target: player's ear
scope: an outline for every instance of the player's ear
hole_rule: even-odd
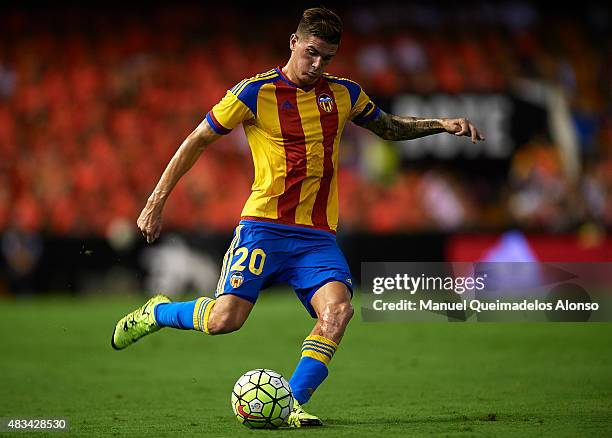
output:
[[[298,37],[295,33],[293,33],[290,38],[290,44],[289,46],[291,51],[294,51],[297,43]]]

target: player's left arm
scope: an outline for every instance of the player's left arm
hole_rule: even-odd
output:
[[[378,116],[362,125],[362,126],[385,140],[397,141],[414,139],[434,134],[443,133],[453,134],[457,136],[465,136],[470,137],[473,143],[484,140],[484,136],[471,121],[465,118],[426,118],[404,117],[386,113],[380,109]]]

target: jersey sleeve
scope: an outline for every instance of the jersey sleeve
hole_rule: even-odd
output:
[[[206,114],[206,119],[213,130],[218,134],[223,135],[227,134],[239,124],[254,117],[252,110],[229,89],[225,96]]]
[[[356,124],[360,126],[364,125],[367,122],[376,118],[380,112],[380,109],[374,104],[366,93],[362,90],[360,86],[357,86],[358,90],[357,97],[350,113],[349,118]]]

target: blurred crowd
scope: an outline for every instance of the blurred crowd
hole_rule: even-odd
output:
[[[58,235],[105,235],[134,222],[175,149],[229,88],[246,76],[283,64],[288,57],[288,38],[299,20],[299,9],[292,16],[244,11],[228,6],[211,9],[195,4],[167,6],[153,4],[145,11],[107,7],[101,10],[67,6],[57,9],[7,9],[0,17],[0,231],[14,228]],[[391,152],[386,173],[373,175],[364,165],[369,145],[378,140],[360,128],[348,127],[344,139],[340,176],[341,228],[376,232],[500,228],[514,225],[528,229],[564,231],[592,222],[603,228],[612,226],[612,52],[609,9],[601,3],[550,15],[525,2],[473,3],[459,11],[448,3],[338,8],[346,24],[340,52],[329,71],[355,79],[382,106],[398,94],[511,92],[516,81],[525,77],[559,86],[570,105],[572,124],[579,142],[580,170],[578,178],[566,177],[558,148],[546,134],[517,145],[506,176],[482,200],[471,175],[454,166],[425,169],[407,167]],[[252,182],[252,163],[244,134],[238,129],[211,146],[176,188],[166,208],[165,227],[186,230],[229,230],[235,226]]]

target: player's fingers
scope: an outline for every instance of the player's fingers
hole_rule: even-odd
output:
[[[147,235],[147,241],[149,244],[154,242],[156,240],[157,236],[157,234],[155,230],[153,229],[149,229]]]
[[[161,227],[159,224],[151,228],[149,235],[150,237],[150,242],[148,243],[151,243],[158,239],[161,233]]]
[[[152,231],[149,226],[148,228],[146,226],[141,229],[143,237],[147,240],[147,243],[151,243],[153,240],[153,235]]]
[[[478,137],[478,133],[475,127],[474,126],[470,124],[471,139],[472,143],[476,143]]]
[[[137,227],[143,236],[144,237],[146,238],[146,230],[144,226],[142,226],[140,222],[137,222]]]
[[[479,141],[483,141],[485,140],[483,135],[482,134],[476,127],[472,125],[473,135],[473,142]]]

